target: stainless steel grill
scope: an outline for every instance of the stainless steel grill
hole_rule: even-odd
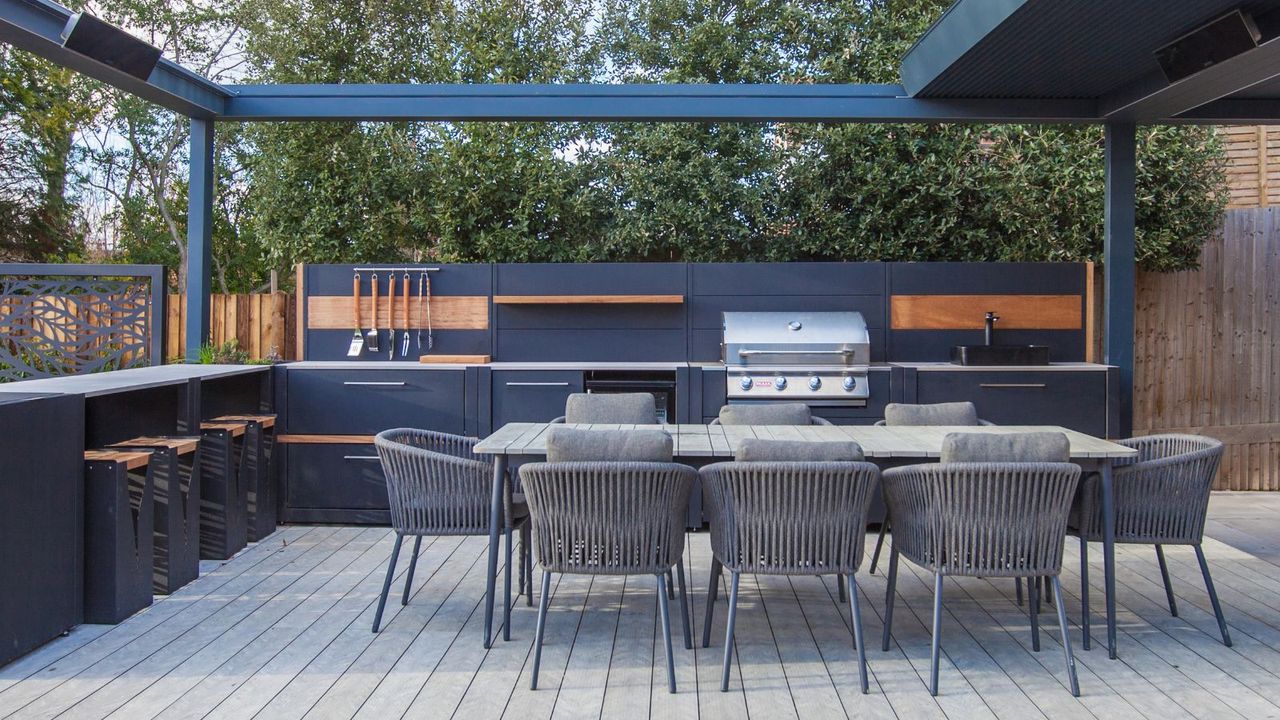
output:
[[[723,316],[722,358],[727,368],[727,397],[732,400],[797,400],[846,405],[865,405],[869,396],[868,369],[870,361],[870,342],[864,318],[859,312],[725,312]]]

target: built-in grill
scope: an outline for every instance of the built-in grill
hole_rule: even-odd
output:
[[[859,312],[724,312],[722,356],[727,368],[727,397],[731,400],[771,401],[776,400],[803,401],[826,405],[865,405],[869,396],[868,371],[870,360],[870,341],[864,318]]]

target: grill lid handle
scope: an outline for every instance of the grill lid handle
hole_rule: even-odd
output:
[[[768,350],[739,349],[739,355],[743,357],[762,355],[832,355],[849,356],[855,354],[856,351],[852,349],[822,349],[800,350],[790,350],[786,349]]]

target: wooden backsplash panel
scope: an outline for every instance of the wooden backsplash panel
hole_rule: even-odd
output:
[[[431,325],[434,330],[483,330],[489,328],[489,298],[485,296],[433,296],[430,301]],[[314,330],[335,329],[353,329],[353,313],[352,298],[348,296],[310,296],[308,300],[307,327]],[[424,301],[412,296],[409,300],[409,328],[428,328]],[[379,297],[377,327],[384,329],[390,327],[387,297]],[[372,327],[372,298],[361,297],[361,322],[364,329]],[[396,297],[394,309],[397,329],[404,329],[406,325],[402,309],[402,298]]]
[[[994,311],[998,316],[997,329],[1078,330],[1083,328],[1083,298],[1078,295],[892,295],[890,308],[891,328],[895,330],[954,330],[983,329],[986,311]]]

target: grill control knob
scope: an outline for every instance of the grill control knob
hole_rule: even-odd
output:
[[[787,379],[783,376],[778,376],[774,382],[774,386],[776,390],[780,391],[784,390],[787,386]]]
[[[842,385],[843,389],[847,391],[853,391],[856,387],[856,379],[852,376],[845,376],[842,381]]]
[[[817,376],[811,376],[808,381],[808,386],[811,391],[816,391],[820,388],[822,384],[821,379]]]
[[[739,379],[739,384],[742,390],[746,391],[750,390],[753,386],[753,382],[751,376],[744,375]]]

